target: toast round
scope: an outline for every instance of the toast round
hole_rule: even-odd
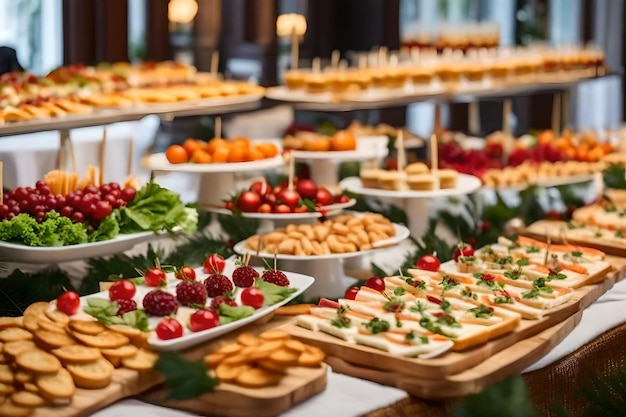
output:
[[[44,375],[37,377],[36,384],[39,389],[39,394],[43,397],[49,400],[66,399],[70,399],[74,395],[76,388],[72,376],[65,368],[61,368],[56,374]]]
[[[23,328],[24,326],[24,318],[25,317],[22,316],[18,317],[0,317],[0,330],[3,330],[7,328],[15,327],[19,327]]]
[[[129,369],[134,370],[141,371],[145,371],[153,369],[158,359],[158,354],[154,352],[147,350],[143,348],[140,348],[135,356],[124,358],[123,357],[122,362],[123,366]]]
[[[106,327],[100,323],[96,321],[77,320],[73,319],[68,322],[69,329],[75,332],[87,335],[97,335],[105,331]]]
[[[62,367],[61,363],[54,355],[39,349],[34,349],[32,350],[27,350],[16,357],[15,361],[18,367],[26,371],[35,375],[39,375],[56,374]]]
[[[98,389],[103,388],[109,385],[113,377],[114,369],[113,365],[104,358],[91,362],[79,364],[68,364],[67,369],[72,376],[77,387],[87,389]]]
[[[121,347],[130,343],[130,340],[125,336],[119,333],[107,330],[97,335],[87,335],[75,332],[73,334],[79,341],[88,346],[103,349],[113,349]]]
[[[16,404],[11,400],[7,400],[0,404],[0,415],[8,417],[24,417],[30,415],[31,409],[27,407],[23,407]]]
[[[3,350],[3,354],[10,360],[14,360],[19,354],[28,350],[32,350],[37,348],[36,344],[31,340],[17,340],[19,341],[7,342],[4,346]]]
[[[35,343],[43,349],[49,351],[65,346],[69,345],[76,344],[76,341],[66,333],[62,333],[54,331],[46,330],[39,330],[34,333],[34,339]]]
[[[63,364],[78,363],[86,363],[95,361],[102,357],[100,350],[96,348],[73,344],[75,345],[68,345],[60,347],[51,351]]]
[[[0,331],[0,342],[8,342],[20,340],[31,340],[33,337],[32,333],[27,330],[17,327],[12,327]]]
[[[24,312],[24,317],[26,317],[30,315],[36,315],[40,313],[43,313],[50,308],[50,303],[48,302],[36,302],[28,306]]]
[[[26,391],[19,391],[11,394],[11,400],[15,405],[23,407],[31,408],[40,407],[45,405],[46,401],[40,396],[34,393]]]

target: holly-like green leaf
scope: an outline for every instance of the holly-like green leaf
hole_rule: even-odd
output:
[[[219,305],[218,312],[220,324],[221,325],[227,324],[254,315],[254,308],[249,306],[238,306],[234,307],[223,303]]]
[[[172,352],[162,352],[159,357],[154,369],[163,374],[165,378],[164,384],[169,391],[166,398],[169,399],[180,400],[196,398],[206,393],[213,392],[215,388],[219,385],[219,380],[209,375],[206,365],[202,359],[194,362],[188,360],[178,353]]]
[[[265,298],[264,305],[269,306],[273,305],[284,300],[297,291],[297,289],[288,287],[281,286],[265,281],[261,279],[255,279],[255,286],[260,289],[263,293]]]

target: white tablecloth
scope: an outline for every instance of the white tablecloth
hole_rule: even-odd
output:
[[[3,187],[11,189],[21,186],[33,186],[45,173],[58,167],[60,136],[58,131],[47,131],[0,138],[0,161],[3,161]],[[129,142],[133,139],[133,171],[146,181],[150,173],[142,168],[140,162],[142,157],[151,145],[159,124],[158,116],[149,116],[138,122],[115,123],[107,126],[107,143],[105,155],[105,182],[122,182],[127,175]],[[82,176],[88,164],[99,166],[99,149],[103,134],[103,126],[97,126],[70,130],[70,137],[75,151],[78,174]],[[72,169],[72,163],[68,149],[67,169]]]

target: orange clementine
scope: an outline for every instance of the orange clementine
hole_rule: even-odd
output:
[[[331,150],[332,146],[332,142],[330,138],[326,137],[320,137],[310,140],[304,142],[304,150],[309,151],[314,151],[323,152]]]
[[[346,131],[338,131],[333,135],[331,140],[332,142],[331,149],[334,151],[342,151],[355,150],[357,145],[356,138],[350,133]]]
[[[214,138],[210,140],[206,146],[206,150],[213,155],[218,148],[228,146],[228,142],[224,139],[220,138]]]
[[[249,149],[251,145],[249,139],[244,137],[238,137],[233,139],[229,142],[232,147],[240,147],[245,149]]]
[[[193,154],[191,158],[191,162],[193,163],[204,164],[208,164],[213,162],[213,159],[211,154],[207,151],[203,149],[197,149]]]
[[[264,154],[265,158],[271,158],[275,157],[278,153],[278,148],[274,143],[268,142],[262,142],[264,143],[260,143],[255,147],[259,150]]]
[[[230,147],[226,146],[222,146],[217,148],[216,149],[212,155],[214,164],[215,163],[223,163],[228,162],[228,159],[230,151]]]
[[[206,145],[206,142],[197,139],[189,138],[184,141],[182,145],[184,149],[185,149],[190,159],[196,150],[201,149]]]
[[[256,147],[251,147],[247,152],[247,156],[246,160],[249,161],[255,161],[262,160],[266,158],[265,154],[257,147],[255,146]]]
[[[171,145],[166,149],[165,154],[168,161],[173,164],[177,164],[184,163],[188,162],[189,158],[187,152],[183,146],[179,145]]]
[[[245,162],[247,159],[248,150],[240,146],[231,146],[228,154],[227,161],[228,162]]]

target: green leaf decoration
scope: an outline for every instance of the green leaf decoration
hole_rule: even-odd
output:
[[[626,404],[626,372],[623,370],[618,370],[602,378],[597,376],[593,375],[588,379],[589,383],[582,387],[581,391],[584,397],[588,400],[590,404],[583,414],[584,417],[593,417],[597,416],[610,417],[621,417],[626,416],[626,409],[623,404]]]
[[[216,239],[203,233],[197,233],[189,237],[180,238],[181,242],[174,251],[163,258],[164,264],[179,266],[188,265],[194,267],[201,266],[209,253],[216,253],[227,259],[234,254],[231,248],[225,244],[223,239]]]
[[[167,399],[180,400],[196,398],[203,394],[213,392],[215,388],[219,385],[219,380],[209,375],[206,365],[202,359],[194,362],[188,360],[178,353],[172,352],[161,352],[154,369],[163,374],[165,378],[164,384],[168,390]]]
[[[249,306],[238,306],[234,307],[223,303],[218,308],[219,321],[220,319],[220,325],[226,324],[254,315],[254,308]]]
[[[0,316],[18,316],[22,315],[24,310],[31,304],[38,301],[50,301],[57,298],[65,289],[69,290],[73,290],[70,280],[66,273],[58,269],[45,269],[32,274],[28,274],[16,269],[8,277],[0,279]]]
[[[298,290],[295,288],[291,288],[287,287],[279,286],[275,284],[267,282],[261,279],[255,279],[255,286],[261,290],[265,298],[263,305],[270,306],[282,301],[287,298],[292,294]]]
[[[626,189],[626,167],[622,165],[615,164],[610,164],[603,172],[603,177],[605,188]]]
[[[243,217],[224,215],[219,214],[217,217],[220,225],[224,231],[230,238],[231,243],[235,244],[246,239],[255,234],[261,222],[257,219],[252,219]]]
[[[539,417],[538,412],[531,406],[527,387],[524,380],[519,374],[508,378],[486,389],[480,393],[468,396],[452,411],[452,417],[500,417],[504,416],[511,417]]]

